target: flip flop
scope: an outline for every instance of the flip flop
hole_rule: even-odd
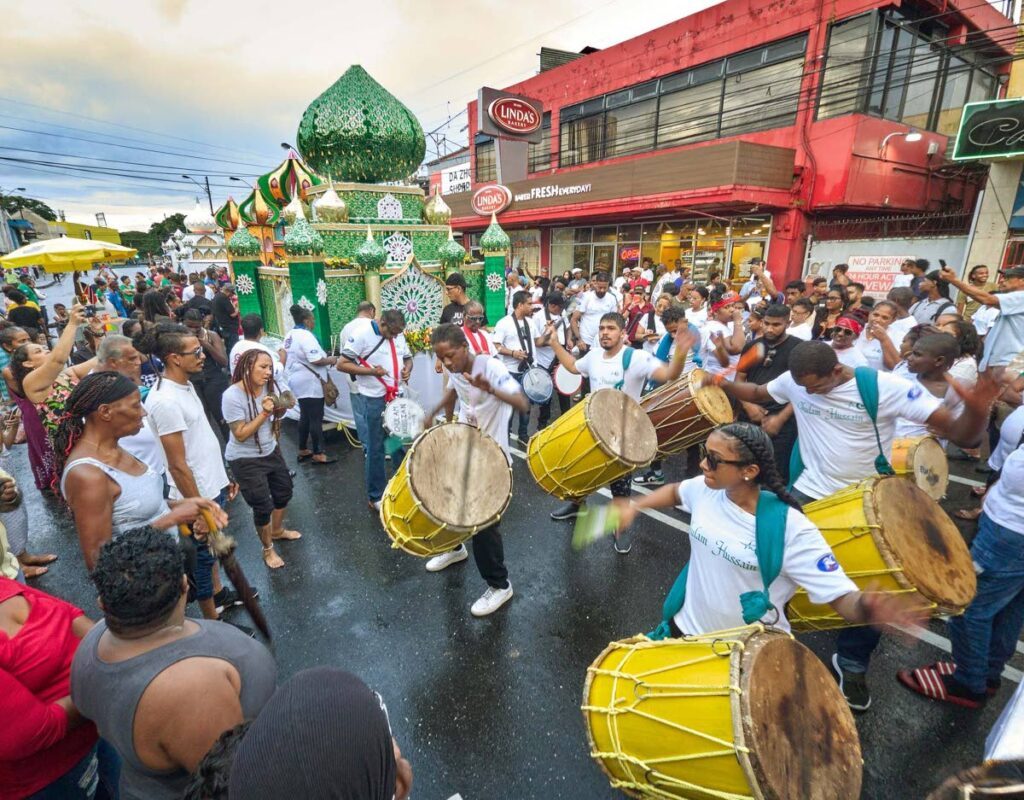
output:
[[[315,465],[324,465],[336,463],[339,460],[335,457],[327,457],[327,459],[321,460],[312,459],[311,463]]]
[[[911,670],[901,670],[897,672],[897,678],[901,684],[912,691],[929,699],[948,703],[970,709],[978,709],[982,707],[983,701],[950,693],[945,678],[949,676],[947,664],[952,666],[950,662],[938,662],[935,664]]]
[[[953,516],[960,520],[969,521],[975,521],[980,517],[981,509],[960,509],[954,512]]]
[[[301,463],[310,459],[313,455],[310,451],[310,453],[301,454],[301,453],[297,455],[297,463]]]

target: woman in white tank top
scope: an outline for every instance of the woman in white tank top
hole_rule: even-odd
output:
[[[174,534],[178,525],[194,521],[202,508],[209,509],[220,527],[227,523],[227,515],[211,500],[194,498],[168,503],[164,497],[163,477],[119,446],[119,438],[139,433],[145,413],[137,386],[129,379],[117,372],[97,372],[83,378],[68,397],[59,429],[53,440],[61,492],[72,511],[87,568],[93,568],[100,546],[109,539],[136,528],[148,525]]]

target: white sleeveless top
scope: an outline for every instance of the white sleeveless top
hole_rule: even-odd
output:
[[[148,525],[171,510],[164,498],[164,479],[148,465],[142,475],[132,475],[91,457],[84,457],[73,460],[66,465],[61,480],[61,492],[65,495],[65,482],[68,475],[76,466],[87,464],[99,468],[112,480],[120,486],[121,490],[113,505],[112,522],[112,536],[116,537],[129,530]],[[169,533],[176,532],[170,528]]]

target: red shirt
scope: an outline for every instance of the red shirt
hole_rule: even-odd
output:
[[[97,732],[93,723],[85,723],[69,732],[66,712],[54,702],[70,694],[70,671],[73,658],[80,641],[72,631],[72,622],[84,613],[69,603],[6,578],[0,578],[0,603],[20,594],[31,608],[25,624],[12,638],[0,631],[0,742],[0,798],[19,798],[35,793],[66,773],[86,755],[97,741]]]

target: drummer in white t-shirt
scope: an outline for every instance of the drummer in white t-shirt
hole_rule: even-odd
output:
[[[535,358],[537,366],[553,375],[555,369],[558,363],[548,339],[546,330],[549,323],[553,323],[555,330],[554,336],[563,347],[567,347],[567,332],[570,324],[564,314],[565,306],[565,297],[559,292],[552,292],[545,297],[543,308],[535,312],[530,319],[536,347]],[[538,424],[538,431],[546,427],[550,420],[552,402],[557,394],[560,413],[568,412],[571,402],[571,397],[554,390],[547,403],[540,405]]]
[[[529,292],[522,290],[514,293],[511,302],[512,312],[495,323],[491,338],[498,356],[509,372],[521,383],[523,374],[535,364],[535,355],[534,330],[530,319],[535,310]],[[518,417],[517,440],[525,444],[528,438],[528,427],[530,416],[530,408],[525,413],[521,412]]]
[[[525,414],[531,407],[519,384],[499,359],[471,351],[464,332],[460,327],[450,324],[441,324],[433,330],[431,340],[435,355],[443,365],[448,379],[448,386],[439,404],[425,416],[431,421],[442,409],[446,409],[450,421],[456,398],[459,402],[458,421],[475,426],[499,444],[510,462],[509,425],[514,408]],[[512,597],[513,592],[504,559],[502,539],[496,523],[474,535],[471,540],[474,557],[478,570],[488,585],[487,591],[471,606],[471,613],[478,617],[492,614]],[[430,559],[426,563],[427,571],[437,572],[468,557],[466,546],[461,545],[453,550]]]
[[[760,427],[747,423],[732,423],[718,429],[708,437],[701,465],[703,475],[660,488],[636,500],[616,499],[620,530],[626,530],[643,510],[680,506],[691,515],[689,536],[691,552],[684,601],[661,632],[668,636],[699,635],[744,626],[741,594],[764,591],[756,551],[756,513],[761,492],[771,492],[791,508],[787,511],[781,571],[767,590],[770,606],[761,620],[787,632],[790,628],[784,608],[800,586],[806,590],[814,603],[831,605],[839,614],[854,624],[913,623],[918,620],[901,598],[881,593],[861,593],[838,563],[817,527],[803,514],[797,501],[786,491],[774,461],[771,440]]]
[[[741,352],[746,342],[745,331],[743,325],[742,301],[736,295],[729,295],[719,300],[711,306],[708,320],[701,329],[700,357],[703,368],[710,374],[719,374],[731,371],[737,363]]]
[[[599,324],[598,342],[599,347],[576,359],[557,340],[551,339],[551,345],[561,366],[570,371],[589,378],[593,392],[606,388],[620,390],[638,402],[646,382],[667,383],[676,379],[682,374],[686,355],[697,338],[688,326],[679,325],[676,330],[674,354],[667,365],[646,351],[632,348],[626,342],[624,317],[616,312],[603,314]],[[570,501],[549,515],[554,520],[568,520],[579,515],[582,502]],[[610,488],[613,497],[628,497],[631,493],[631,474],[610,483]],[[628,553],[631,546],[630,538],[626,534],[614,538],[616,552]],[[624,366],[627,351],[629,355],[628,369]],[[553,334],[553,325],[549,325],[547,330]]]
[[[865,408],[852,368],[840,364],[834,350],[827,342],[802,342],[790,353],[790,371],[763,386],[745,383],[721,382],[721,386],[728,396],[742,401],[792,403],[799,433],[798,447],[805,467],[793,486],[793,494],[802,504],[820,499],[876,474],[876,429]],[[987,425],[989,409],[999,388],[989,382],[965,393],[963,413],[955,417],[937,399],[921,387],[890,373],[877,372],[878,391],[877,430],[884,456],[890,457],[897,420],[901,418],[928,425],[929,429],[963,447],[975,447]],[[840,633],[832,662],[847,700],[855,710],[866,710],[871,703],[865,677],[871,652],[878,644],[878,634],[871,629],[849,628]]]

